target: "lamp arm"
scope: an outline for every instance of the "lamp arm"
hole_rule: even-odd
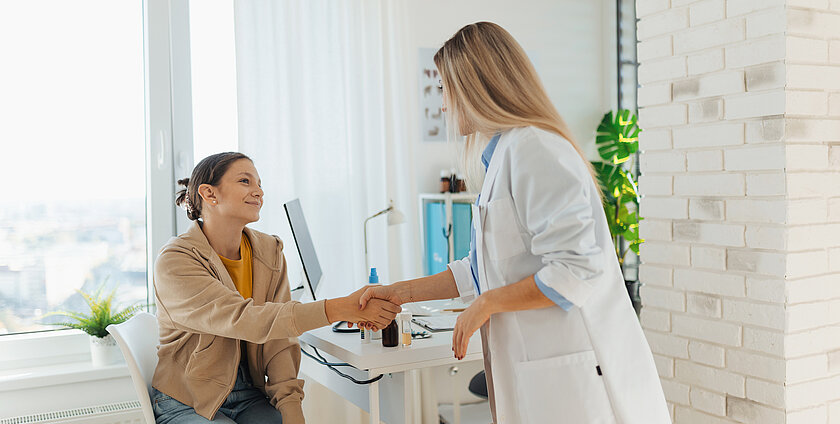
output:
[[[365,219],[364,224],[364,237],[365,259],[365,272],[368,272],[369,267],[368,258],[368,252],[367,229],[367,225],[370,220],[381,215],[388,213],[394,209],[393,204],[387,208],[382,210],[371,216]]]

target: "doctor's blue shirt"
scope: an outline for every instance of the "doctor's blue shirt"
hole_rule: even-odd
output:
[[[542,293],[560,307],[566,311],[570,310],[573,304],[555,290],[543,283],[536,273],[534,277],[537,286]],[[471,272],[476,291],[480,295],[481,293],[477,271],[478,269],[477,263],[475,227],[471,225],[470,253],[469,258]],[[502,133],[497,133],[490,141],[481,155],[481,159],[486,171],[500,139]],[[477,207],[480,199],[480,193],[475,203]],[[478,218],[473,215],[473,219]]]

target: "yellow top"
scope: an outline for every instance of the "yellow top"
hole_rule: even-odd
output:
[[[240,260],[232,260],[219,255],[219,256],[232,279],[239,293],[246,299],[252,297],[253,282],[252,271],[252,252],[250,242],[247,236],[243,233],[240,246]]]

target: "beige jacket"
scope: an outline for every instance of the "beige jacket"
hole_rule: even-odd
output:
[[[282,241],[277,237],[245,228],[253,253],[253,299],[242,299],[225,267],[196,222],[187,232],[170,240],[163,248],[155,264],[154,283],[160,333],[159,360],[151,384],[160,391],[193,408],[201,416],[211,420],[233,388],[241,355],[240,340],[245,341],[249,370],[255,386],[265,392],[272,405],[282,413],[284,424],[305,423],[301,405],[303,397],[303,381],[297,378],[301,357],[297,336],[306,331],[330,324],[326,317],[324,301],[303,304],[291,300]]]

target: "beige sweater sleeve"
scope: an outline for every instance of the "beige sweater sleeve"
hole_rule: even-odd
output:
[[[158,306],[162,311],[161,317],[169,320],[174,328],[192,332],[210,334],[262,344],[270,340],[296,337],[306,331],[329,324],[324,307],[324,301],[303,304],[295,301],[279,302],[268,302],[263,305],[255,305],[252,299],[243,299],[236,291],[224,286],[191,251],[174,247],[162,252],[155,264],[154,284]]]

